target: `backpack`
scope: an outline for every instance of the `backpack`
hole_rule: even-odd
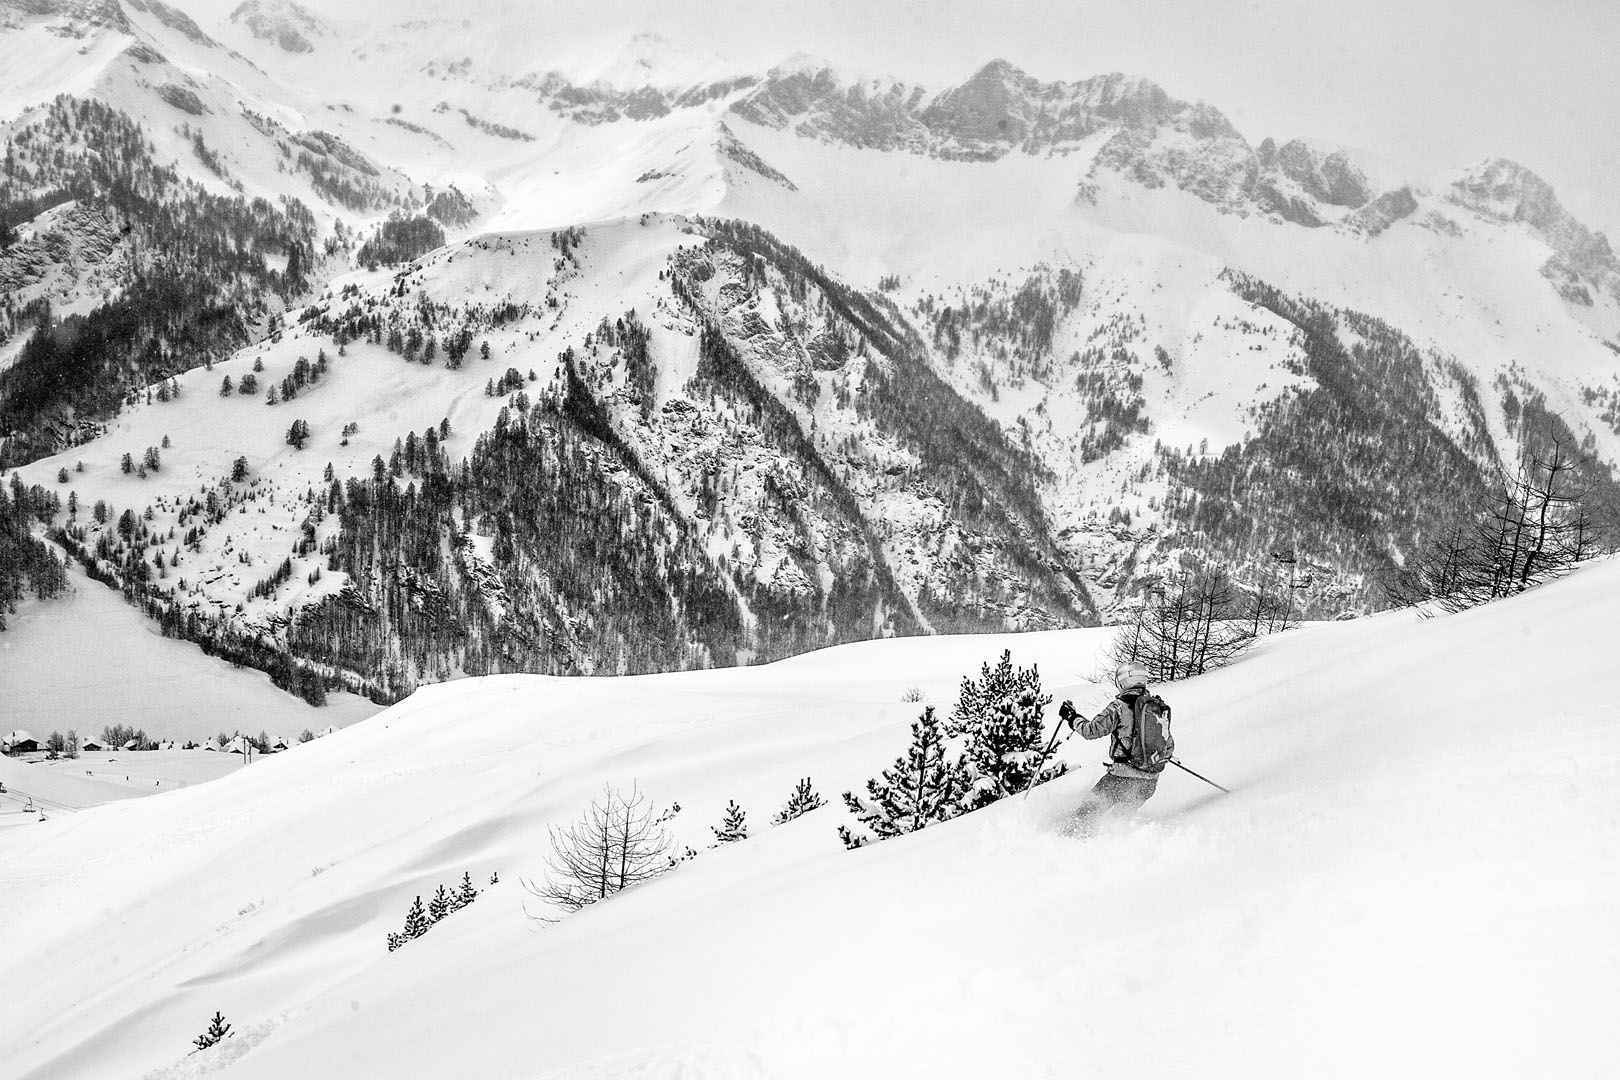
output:
[[[1174,755],[1174,741],[1170,730],[1171,709],[1163,699],[1152,693],[1139,696],[1133,706],[1126,704],[1131,710],[1132,723],[1128,733],[1116,730],[1112,757],[1114,761],[1147,773],[1156,774],[1163,771]]]

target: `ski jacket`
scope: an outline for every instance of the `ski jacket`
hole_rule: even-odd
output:
[[[1135,703],[1144,691],[1133,691],[1116,697],[1092,719],[1077,717],[1071,722],[1072,729],[1084,738],[1090,740],[1111,736],[1109,773],[1118,777],[1147,780],[1157,779],[1156,774],[1145,772],[1128,764]]]

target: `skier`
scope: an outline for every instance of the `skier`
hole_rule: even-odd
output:
[[[1059,709],[1060,720],[1068,722],[1073,732],[1089,740],[1111,736],[1109,768],[1076,810],[1075,821],[1083,832],[1093,832],[1103,819],[1134,814],[1155,792],[1159,776],[1175,752],[1169,729],[1171,710],[1163,700],[1148,690],[1149,675],[1142,667],[1132,666],[1118,676],[1118,695],[1095,717],[1087,720],[1066,700]]]

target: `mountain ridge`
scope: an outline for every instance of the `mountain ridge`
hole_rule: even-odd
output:
[[[1048,83],[997,60],[943,91],[842,75],[811,59],[744,76],[659,58],[661,43],[642,39],[603,63],[456,56],[473,28],[445,24],[441,41],[383,25],[353,43],[315,34],[306,53],[248,34],[211,36],[177,10],[144,0],[76,52],[69,94],[4,121],[0,249],[0,456],[29,484],[79,499],[79,518],[52,520],[63,541],[177,634],[240,657],[309,697],[340,686],[391,700],[422,682],[495,670],[614,671],[743,662],[867,635],[1070,625],[1115,617],[1156,583],[1208,564],[1264,594],[1279,549],[1322,566],[1300,609],[1327,616],[1376,608],[1378,577],[1477,499],[1493,473],[1557,437],[1582,446],[1605,493],[1620,455],[1619,278],[1607,240],[1575,220],[1529,169],[1493,159],[1446,186],[1378,188],[1353,153],[1303,140],[1249,142],[1219,110],[1122,74]],[[185,417],[184,473],[128,479],[116,462],[169,439],[159,416]],[[543,540],[529,516],[564,530],[603,513],[621,542],[575,533],[579,557]],[[17,34],[46,43],[70,6],[32,1]],[[295,419],[332,473],[286,449]],[[1349,467],[1308,430],[1314,423],[1358,448]],[[19,107],[38,73],[26,69],[0,95]],[[208,421],[227,409],[240,420],[233,446]],[[264,527],[218,531],[226,518],[251,512]],[[114,512],[92,528],[84,518],[98,498]],[[403,411],[363,380],[412,397]],[[421,78],[372,81],[400,65]],[[181,296],[194,318],[163,312]]]

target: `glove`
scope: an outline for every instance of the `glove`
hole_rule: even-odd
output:
[[[1065,700],[1061,705],[1059,711],[1059,719],[1072,725],[1078,714],[1071,701]]]

